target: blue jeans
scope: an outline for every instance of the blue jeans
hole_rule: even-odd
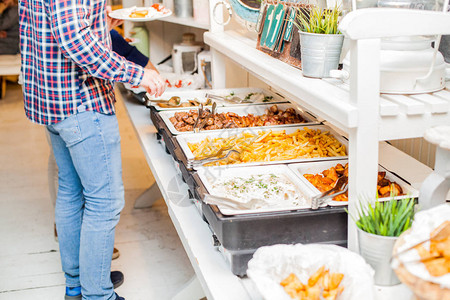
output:
[[[47,126],[50,136],[55,157],[59,170],[58,176],[59,180],[58,192],[55,210],[55,218],[58,234],[62,266],[66,279],[66,286],[71,287],[81,286],[83,299],[92,299],[112,300],[116,298],[110,278],[111,261],[114,244],[115,229],[120,217],[120,212],[124,205],[124,193],[122,177],[120,138],[117,119],[115,115],[106,115],[91,111],[84,111],[55,124]]]

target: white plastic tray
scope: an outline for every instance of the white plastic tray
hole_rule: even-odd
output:
[[[215,167],[199,169],[198,173],[199,177],[204,185],[209,194],[219,196],[223,196],[223,195],[215,193],[215,189],[211,186],[216,178],[223,177],[242,177],[254,175],[266,174],[283,175],[297,188],[298,192],[303,194],[307,200],[308,205],[302,206],[278,207],[254,209],[250,210],[243,210],[224,208],[219,205],[218,207],[222,214],[227,215],[235,215],[282,211],[289,211],[303,209],[308,209],[312,206],[310,200],[314,193],[310,188],[306,185],[285,165],[274,165],[269,168],[265,166],[231,168]]]
[[[274,98],[269,102],[254,102],[251,104],[263,104],[280,103],[284,103],[288,102],[283,96],[261,88],[231,88],[227,89],[197,90],[175,91],[165,92],[160,98],[156,99],[152,96],[147,93],[146,96],[150,99],[160,100],[159,99],[165,100],[169,99],[173,96],[179,96],[181,99],[181,103],[184,103],[195,98],[200,102],[204,102],[208,99],[205,98],[206,93],[222,96],[228,96],[232,92],[238,97],[243,98],[250,93],[262,93],[267,96],[271,96]],[[235,104],[221,101],[217,100],[213,100],[219,106],[248,106],[250,103]],[[161,107],[155,103],[151,105],[153,105],[157,111],[168,110],[178,110],[183,109],[183,107],[165,108]],[[194,109],[197,107],[193,106],[191,107],[185,107],[188,109]]]
[[[314,191],[314,195],[318,195],[322,193],[311,183],[302,175],[307,174],[319,174],[325,170],[335,166],[339,163],[345,166],[348,160],[334,160],[332,161],[325,161],[309,163],[303,163],[289,164],[288,166],[300,180],[312,190]],[[397,200],[411,197],[414,198],[418,197],[418,191],[402,179],[390,172],[382,166],[379,166],[379,171],[385,171],[386,173],[385,178],[391,181],[398,183],[403,190],[405,195],[393,197]],[[344,201],[332,201],[328,204],[331,206],[343,206],[348,205],[348,202]],[[380,201],[387,201],[393,198],[385,197],[387,198],[379,198]]]
[[[257,116],[265,114],[265,110],[270,108],[274,103],[269,104],[253,105],[242,106],[236,107],[220,107],[217,109],[217,113],[230,112],[236,113],[240,116],[251,114]],[[289,126],[302,125],[316,125],[321,123],[311,115],[305,112],[298,106],[292,104],[286,103],[279,103],[281,104],[276,104],[280,110],[285,110],[289,108],[294,108],[297,113],[305,120],[308,122],[304,123],[291,124],[279,125],[273,125],[269,126],[251,127],[260,129],[265,128],[281,128]],[[195,108],[186,108],[182,109],[165,111],[160,112],[160,115],[163,120],[172,134],[176,135],[181,134],[186,134],[193,133],[193,131],[178,131],[170,120],[170,118],[174,116],[176,112],[185,112]],[[201,132],[221,132],[225,130],[231,130],[229,129],[221,129],[217,130],[205,130]]]
[[[293,133],[297,130],[305,127],[316,130],[319,129],[323,131],[328,131],[341,143],[345,145],[348,152],[348,141],[343,137],[326,125],[313,125],[303,126],[296,125],[292,126],[288,126],[281,129],[259,128],[242,128],[210,133],[211,132],[206,131],[203,133],[178,135],[176,138],[182,150],[185,154],[187,159],[191,160],[195,158],[187,143],[196,143],[208,138],[226,138],[245,132],[255,133],[262,132],[283,130],[288,134]],[[247,166],[270,165],[284,163],[309,162],[313,161],[334,160],[347,159],[349,156],[340,156],[336,157],[302,158],[278,161],[269,161],[245,163],[225,165],[221,167],[234,167]],[[196,169],[204,168],[203,166]]]

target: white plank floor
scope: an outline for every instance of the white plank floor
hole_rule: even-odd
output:
[[[24,300],[31,299],[54,300],[63,299],[64,289],[64,277],[61,269],[58,246],[53,236],[54,213],[48,190],[47,173],[47,162],[49,151],[43,127],[31,123],[25,117],[20,87],[9,83],[6,97],[0,100],[0,294],[0,300]],[[119,102],[117,106],[122,142],[123,174],[125,189],[126,204],[116,231],[116,246],[121,252],[120,257],[112,263],[112,270],[121,270],[125,275],[125,283],[116,291],[128,300],[169,299],[195,274],[168,215],[164,201],[158,200],[152,208],[133,209],[134,200],[151,185],[154,180],[124,109],[123,104]]]

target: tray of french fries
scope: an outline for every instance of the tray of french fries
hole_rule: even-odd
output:
[[[220,212],[224,215],[233,215],[248,214],[307,209],[311,208],[311,198],[313,194],[312,190],[303,182],[285,165],[273,165],[269,167],[263,166],[228,168],[201,168],[197,173],[204,186],[209,194],[221,197],[225,197],[243,204],[248,205],[241,208],[232,208],[222,205],[218,205]]]
[[[247,275],[253,282],[264,299],[269,300],[288,300],[292,299],[313,300],[337,300],[341,299],[350,300],[374,300],[373,271],[361,256],[345,248],[333,245],[319,244],[302,245],[304,244],[288,245],[279,244],[271,246],[262,247],[257,250],[248,264]]]
[[[295,125],[315,125],[320,123],[315,117],[304,111],[298,106],[288,103],[272,104],[251,105],[232,107],[218,107],[214,116],[208,116],[212,108],[205,108],[199,120],[204,121],[206,118],[206,123],[200,131],[216,132],[236,128],[252,128],[256,127],[273,128],[280,128]],[[198,115],[198,109],[183,108],[178,110],[161,111],[160,115],[169,130],[173,135],[194,133],[193,127],[197,121]]]
[[[284,103],[289,102],[282,95],[260,88],[253,88],[231,88],[223,89],[201,90],[172,91],[166,92],[159,98],[155,98],[147,93],[146,97],[151,101],[151,105],[154,106],[157,111],[170,110],[177,110],[185,108],[190,108],[197,109],[200,103],[205,107],[211,106],[213,102],[216,102],[218,107],[227,106],[244,106],[277,103]],[[212,100],[206,97],[207,92],[209,94],[226,97],[230,99],[236,97],[246,101],[242,103],[235,103],[231,101]],[[172,101],[169,103],[164,101],[172,98],[173,97],[178,97],[176,102]]]
[[[289,164],[288,167],[313,191],[316,196],[332,188],[340,176],[348,176],[348,160],[332,161],[325,161],[309,163],[303,163]],[[379,164],[377,187],[377,194],[380,201],[384,201],[393,199],[397,200],[407,198],[418,198],[418,191],[403,179],[392,173]],[[348,193],[344,193],[334,198],[328,204],[332,206],[348,205]]]
[[[212,133],[205,132],[196,134],[175,136],[188,161],[210,156],[220,152],[227,153],[228,157],[204,166],[251,166],[327,160],[334,159],[346,159],[348,141],[329,127],[324,125],[312,125],[310,126],[291,126],[280,129],[262,129],[258,128],[236,129]],[[197,169],[203,166],[193,166]],[[236,151],[228,154],[230,150]]]

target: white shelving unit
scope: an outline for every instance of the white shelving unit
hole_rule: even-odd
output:
[[[176,16],[173,11],[171,16],[147,22],[134,22],[126,21],[124,25],[125,32],[127,37],[134,26],[145,26],[149,34],[149,45],[150,59],[155,65],[170,55],[173,47],[173,44],[181,42],[182,33],[191,32],[196,35],[197,41],[201,41],[201,37],[206,30],[209,30],[209,24],[198,23],[193,17],[187,18],[181,18]],[[153,1],[149,3],[143,0],[128,0],[123,2],[123,7],[141,6],[150,5]]]
[[[204,36],[205,41],[210,47],[232,59],[244,68],[272,86],[276,90],[315,114],[344,130],[358,127],[358,107],[350,102],[349,86],[336,79],[329,79],[321,80],[303,77],[302,71],[270,56],[256,49],[256,41],[245,36],[235,31],[225,31],[216,33],[207,32]],[[384,140],[395,139],[399,137],[406,138],[421,137],[427,127],[449,122],[450,98],[450,83],[447,89],[432,94],[406,95],[380,95],[379,102],[379,114],[382,119],[378,140]]]
[[[379,74],[380,38],[385,37],[444,34],[450,34],[450,15],[442,13],[412,10],[380,9],[363,9],[348,14],[341,23],[341,30],[349,40],[351,55],[350,84],[346,85],[340,81],[331,79],[323,80],[303,77],[301,71],[263,53],[256,49],[256,42],[235,31],[224,31],[223,25],[211,24],[211,31],[204,34],[204,41],[211,47],[212,53],[213,81],[216,88],[225,87],[225,77],[224,73],[225,57],[229,58],[298,104],[347,133],[349,138],[349,210],[354,212],[354,207],[359,195],[367,195],[376,190],[378,158],[379,151],[378,142],[386,140],[421,137],[427,128],[442,124],[450,124],[450,86],[439,92],[415,96],[395,95],[380,95],[379,86]],[[350,217],[348,232],[349,248],[357,252],[356,227]],[[218,1],[210,0],[210,7],[213,8]]]

